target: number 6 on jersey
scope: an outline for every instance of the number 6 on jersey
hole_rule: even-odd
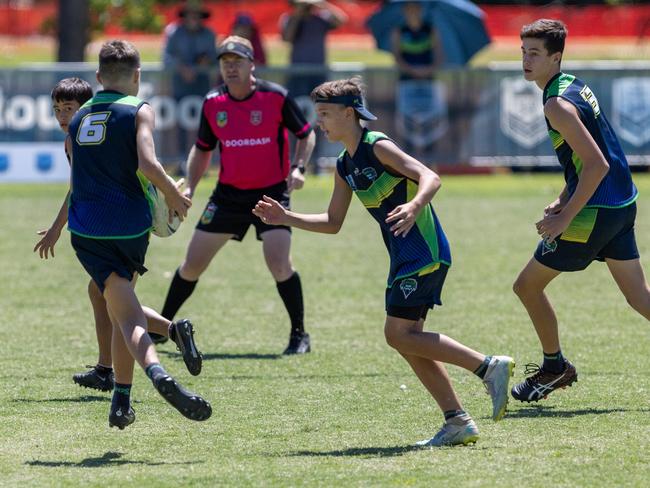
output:
[[[80,124],[77,135],[77,142],[81,145],[97,145],[104,142],[106,133],[106,123],[112,112],[97,112],[85,115]]]

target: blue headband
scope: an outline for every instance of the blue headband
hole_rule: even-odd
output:
[[[377,120],[377,117],[372,114],[364,105],[362,97],[358,95],[339,95],[341,96],[323,97],[318,97],[313,101],[316,103],[326,103],[341,104],[347,107],[352,107],[359,115],[362,120]]]

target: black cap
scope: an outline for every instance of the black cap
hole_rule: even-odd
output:
[[[252,61],[254,60],[253,54],[253,50],[244,44],[239,42],[233,41],[229,41],[219,46],[218,52],[217,59],[226,54],[234,54]]]
[[[352,107],[357,113],[362,120],[377,120],[377,117],[372,114],[365,106],[362,97],[358,95],[340,95],[342,96],[322,97],[317,98],[313,101],[316,103],[328,103],[341,104],[347,107]]]

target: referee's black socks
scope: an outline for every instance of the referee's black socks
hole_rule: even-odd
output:
[[[292,334],[304,333],[304,308],[301,281],[298,273],[296,271],[290,278],[281,282],[276,282],[277,289],[290,317]]]
[[[177,269],[172,281],[162,310],[161,315],[167,319],[172,320],[185,301],[190,297],[194,290],[198,281],[188,281],[182,278],[179,273],[179,270]]]

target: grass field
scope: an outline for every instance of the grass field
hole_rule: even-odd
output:
[[[383,288],[388,260],[375,224],[355,200],[341,234],[327,237],[296,230],[293,255],[305,288],[307,321],[314,352],[303,357],[280,357],[288,335],[287,317],[262,258],[260,246],[250,235],[242,244],[230,243],[219,255],[180,314],[195,320],[198,343],[205,357],[203,374],[192,378],[170,345],[159,347],[168,370],[213,403],[213,418],[202,424],[185,420],[159,397],[141,371],[136,373],[133,397],[138,421],[122,432],[107,427],[109,395],[74,386],[70,376],[96,360],[94,330],[85,289],[87,280],[64,235],[55,259],[42,263],[32,252],[36,229],[48,226],[65,192],[64,185],[1,185],[0,190],[0,333],[3,339],[0,360],[0,486],[484,486],[491,487],[646,486],[650,463],[650,367],[648,323],[629,309],[601,263],[582,273],[562,276],[548,291],[559,312],[564,351],[578,368],[580,383],[536,405],[511,404],[507,417],[498,424],[491,423],[489,400],[476,376],[452,367],[449,371],[465,407],[477,421],[482,437],[474,447],[415,450],[410,445],[434,434],[442,422],[437,407],[399,356],[383,340]],[[426,328],[446,333],[486,353],[510,354],[518,361],[514,380],[522,380],[524,363],[540,360],[540,351],[531,325],[510,286],[537,243],[533,222],[561,188],[561,175],[533,176],[445,177],[435,205],[451,242],[454,261],[443,295],[444,306],[430,313]],[[150,272],[141,279],[137,290],[143,303],[160,308],[173,270],[181,260],[193,225],[188,223],[172,239],[152,239],[147,262]],[[650,250],[650,175],[637,175],[640,192],[637,239],[647,267]],[[294,198],[295,209],[317,211],[326,207],[331,181],[313,177]],[[204,180],[189,219],[195,222],[214,182]]]

